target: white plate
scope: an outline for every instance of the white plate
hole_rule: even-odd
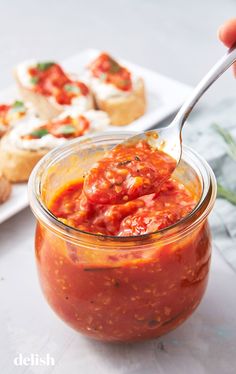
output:
[[[113,126],[108,128],[111,131],[123,130],[132,131],[142,131],[152,127],[176,111],[182,103],[191,90],[191,87],[167,77],[142,67],[121,59],[121,62],[137,75],[139,75],[143,77],[145,83],[147,96],[147,110],[145,114],[137,120],[126,126],[119,127]],[[24,208],[28,205],[27,190],[27,184],[13,185],[13,192],[11,197],[7,202],[0,206],[0,224]],[[82,72],[83,66],[86,66],[98,53],[98,51],[94,49],[88,49],[66,60],[62,64],[66,70],[76,73]],[[0,102],[4,102],[4,100],[14,100],[17,95],[16,87],[11,87],[0,93]]]
[[[121,62],[137,75],[143,77],[145,83],[147,96],[147,111],[143,116],[129,124],[130,125],[120,127],[116,126],[109,127],[110,130],[121,130],[134,131],[138,130],[142,131],[152,127],[173,113],[178,109],[192,89],[191,87],[160,74],[127,61],[123,59],[119,59]],[[98,55],[99,51],[94,49],[88,49],[66,60],[63,64],[67,70],[76,73],[81,73],[83,68],[79,69],[78,67],[86,66]]]

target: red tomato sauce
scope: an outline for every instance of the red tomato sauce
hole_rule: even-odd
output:
[[[7,115],[10,109],[11,109],[11,105],[3,104],[1,105],[0,106],[0,121],[3,125],[7,125],[8,123],[7,119]]]
[[[129,91],[132,89],[132,85],[131,74],[126,68],[122,66],[107,54],[103,52],[99,57],[90,64],[90,69],[94,77],[98,78],[107,83],[110,83],[114,85],[119,89],[125,91]]]
[[[11,104],[1,104],[0,107],[0,121],[1,125],[5,126],[7,131],[7,127],[10,125],[12,125],[12,122],[19,120],[20,120],[21,117],[25,116],[27,110],[23,102],[18,100],[17,100]],[[0,131],[1,133],[1,129]]]
[[[73,80],[70,78],[58,64],[51,62],[46,63],[40,63],[33,67],[29,68],[28,72],[31,77],[31,82],[33,86],[34,91],[45,96],[53,96],[59,105],[70,105],[73,98],[81,95],[85,96],[88,95],[89,91],[88,87],[82,82]]]
[[[163,152],[151,147],[147,141],[142,140],[134,144],[118,145],[92,167],[85,176],[83,180],[68,186],[58,193],[50,207],[54,215],[70,226],[89,232],[106,235],[125,236],[133,236],[151,233],[172,225],[188,214],[196,204],[196,200],[192,193],[181,184],[174,180],[168,179],[176,165],[176,161]]]
[[[144,140],[134,144],[119,145],[109,152],[109,154],[96,163],[87,174],[84,181],[84,191],[89,200],[94,203],[111,204],[123,203],[148,194],[157,192],[164,181],[169,178],[176,165],[176,161],[164,152],[155,149],[150,146],[147,141]]]
[[[62,138],[72,139],[84,135],[87,130],[88,130],[90,126],[90,122],[83,115],[79,115],[77,118],[69,116],[61,119],[56,119],[34,129],[31,133],[21,136],[22,139],[37,139],[41,138],[46,135],[51,134],[55,137],[59,138],[64,137]]]
[[[174,180],[168,180],[162,186],[160,191],[120,204],[95,204],[90,202],[86,197],[83,190],[83,181],[67,186],[55,196],[50,208],[53,214],[69,226],[75,227],[81,230],[98,234],[121,236],[130,236],[141,235],[154,232],[174,224],[189,213],[193,209],[196,204],[196,200],[192,193],[185,188],[182,184]]]
[[[191,231],[191,235],[186,235],[164,244],[153,241],[143,248],[144,241],[133,241],[132,251],[124,249],[119,241],[111,243],[111,248],[96,244],[97,237],[90,236],[86,245],[73,243],[57,235],[42,225],[38,224],[36,236],[36,253],[41,284],[48,301],[59,316],[77,330],[94,338],[107,341],[133,341],[157,337],[175,328],[187,318],[199,304],[205,290],[207,283],[211,252],[209,231],[207,222],[204,222]],[[151,233],[174,224],[191,212],[197,202],[197,198],[191,190],[176,180],[168,179],[156,191],[115,205],[111,199],[110,204],[93,203],[89,200],[84,191],[84,180],[68,184],[56,193],[48,207],[55,216],[67,225],[92,233],[116,236],[133,236]],[[132,163],[122,166],[134,165],[129,171],[136,170],[135,153],[128,153]],[[111,239],[103,236],[104,244]]]
[[[211,251],[209,229],[206,223],[193,231],[190,236],[182,238],[175,242],[158,247],[153,244],[150,250],[131,253],[120,250],[117,242],[117,250],[111,254],[92,245],[88,250],[59,238],[42,226],[38,225],[36,235],[36,252],[40,281],[45,295],[49,303],[58,315],[75,329],[93,338],[108,341],[134,341],[153,338],[164,334],[180,325],[197,307],[203,295],[207,284]],[[139,248],[134,241],[134,250]]]

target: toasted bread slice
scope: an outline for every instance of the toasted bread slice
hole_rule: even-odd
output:
[[[49,120],[55,117],[56,117],[64,111],[64,107],[60,105],[55,102],[51,101],[48,97],[41,95],[31,90],[30,88],[23,86],[20,80],[16,70],[15,71],[14,75],[18,88],[19,93],[25,102],[30,102],[41,119]]]
[[[95,101],[98,108],[104,111],[109,115],[112,125],[121,126],[127,125],[144,114],[146,110],[146,99],[144,83],[142,78],[138,78],[135,87],[128,95],[112,96],[106,99],[101,99],[99,95],[94,92]]]
[[[40,159],[48,152],[55,147],[63,144],[68,140],[84,135],[84,134],[102,130],[108,126],[110,122],[108,115],[104,112],[100,111],[90,110],[86,112],[80,113],[77,108],[72,107],[56,118],[50,121],[45,121],[33,122],[27,126],[18,126],[7,133],[2,139],[0,143],[0,169],[7,177],[12,182],[22,182],[27,181],[33,168]]]
[[[32,170],[36,164],[47,152],[47,150],[30,150],[20,149],[13,145],[9,140],[9,134],[6,134],[2,139],[0,143],[0,168],[1,172],[5,175],[10,182],[26,182],[28,179]]]
[[[99,109],[107,112],[111,120],[112,125],[120,126],[127,125],[145,113],[146,107],[146,99],[144,83],[143,79],[132,73],[129,69],[122,65],[106,52],[101,52],[88,66],[85,75],[90,83],[95,99],[96,104]]]
[[[18,100],[14,100],[16,101],[10,103],[4,104],[0,104],[0,138],[4,135],[10,130],[16,126],[26,126],[28,121],[37,121],[37,119],[31,107],[30,107],[23,102]]]
[[[34,84],[30,83],[30,76],[28,77],[28,68],[39,65],[43,65],[43,63],[38,63],[30,61],[28,62],[26,61],[17,66],[14,71],[14,75],[18,88],[19,92],[22,97],[26,102],[30,102],[41,119],[49,120],[56,117],[71,106],[79,107],[82,111],[93,109],[94,105],[93,98],[92,94],[87,86],[83,82],[77,81],[72,78],[64,72],[63,73],[67,78],[70,83],[65,83],[63,87],[68,86],[72,86],[73,90],[73,84],[79,84],[84,85],[87,92],[83,95],[79,93],[80,91],[73,93],[75,101],[65,105],[59,104],[56,99],[53,95],[45,95],[34,90]],[[52,92],[57,91],[64,88],[54,86],[55,77],[53,76],[51,83],[49,75],[47,86],[51,88]],[[62,72],[62,68],[58,64],[54,64],[57,65]],[[72,81],[69,79],[73,79]]]
[[[10,197],[12,188],[10,183],[8,179],[6,177],[1,171],[0,174],[0,204],[4,203]]]

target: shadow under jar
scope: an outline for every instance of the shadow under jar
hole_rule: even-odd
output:
[[[207,285],[211,255],[211,238],[207,218],[213,206],[216,195],[216,185],[214,176],[208,164],[191,149],[184,146],[182,160],[173,176],[194,192],[198,202],[193,211],[176,224],[152,234],[129,237],[113,237],[83,232],[68,226],[59,220],[49,211],[48,207],[56,192],[66,185],[77,180],[108,150],[132,134],[125,133],[107,133],[100,136],[83,138],[74,140],[46,155],[38,164],[30,177],[29,185],[30,205],[37,219],[35,245],[37,266],[42,290],[48,302],[55,312],[68,324],[78,331],[93,338],[105,341],[134,341],[148,339],[160,336],[174,329],[189,317],[200,303]]]

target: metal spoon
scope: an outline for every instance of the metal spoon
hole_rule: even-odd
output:
[[[173,168],[172,173],[179,162],[181,158],[182,150],[182,128],[192,110],[200,98],[217,79],[236,61],[236,45],[234,45],[212,68],[199,83],[189,96],[180,109],[172,122],[168,126],[158,129],[151,130],[134,136],[127,139],[121,144],[125,146],[126,144],[135,143],[145,139],[152,147],[159,149],[166,153],[176,160],[176,164]]]
[[[102,158],[95,167],[90,169],[84,180],[84,191],[88,199],[93,202],[104,204],[118,204],[128,200],[132,200],[144,195],[158,191],[163,182],[170,177],[181,159],[182,149],[182,128],[193,108],[200,98],[207,90],[230,66],[236,59],[236,45],[227,51],[229,52],[218,61],[196,87],[182,106],[172,122],[168,126],[138,134],[128,138],[123,142],[114,147],[112,151],[115,159]],[[116,151],[121,149],[126,159],[126,155],[123,149],[134,146],[144,139],[152,147],[152,151],[157,149],[165,153],[166,155],[153,152],[150,158],[150,163],[147,164],[147,153],[142,160],[143,152],[138,159],[129,159],[117,164],[117,156]],[[117,183],[110,180],[109,173],[114,178],[112,173],[121,167],[128,169],[126,174],[122,178],[122,189]],[[159,159],[165,157],[165,166],[163,170],[159,170]],[[128,162],[128,166],[123,166],[123,162]],[[135,161],[135,167],[132,165]]]

